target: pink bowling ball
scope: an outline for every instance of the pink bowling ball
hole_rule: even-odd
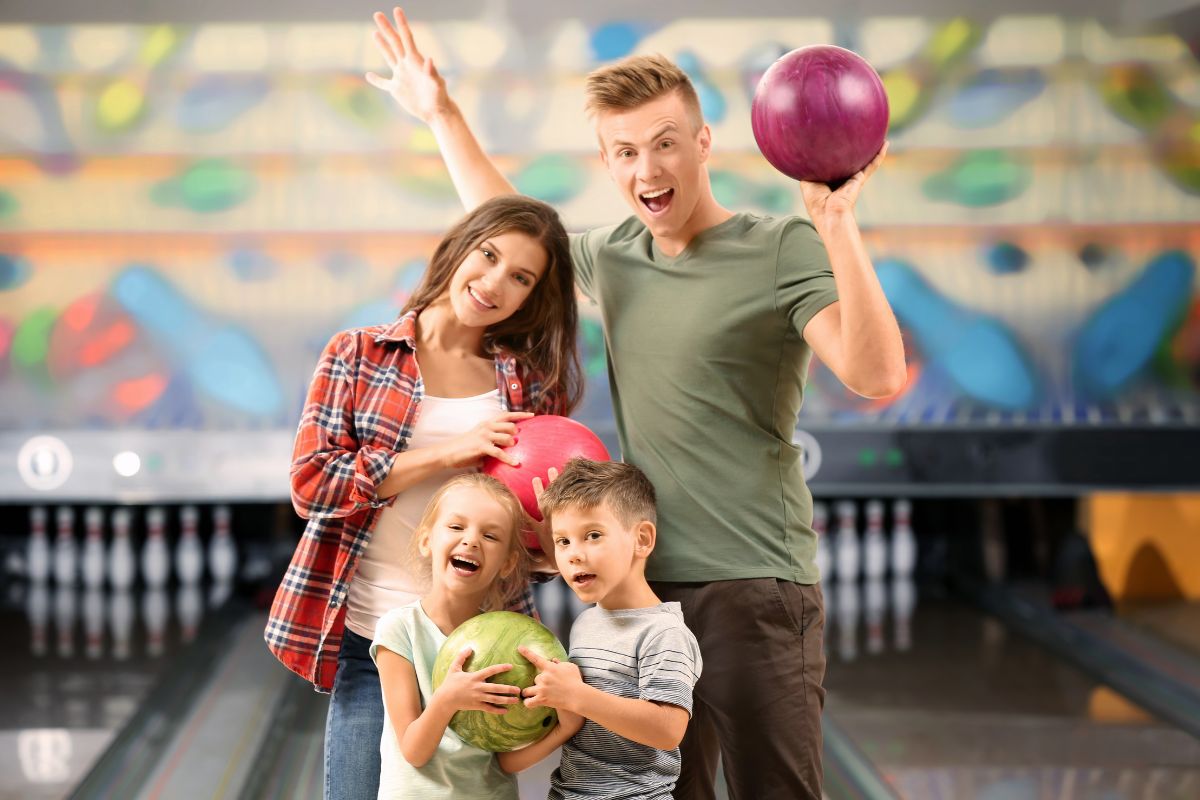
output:
[[[500,480],[512,490],[530,516],[541,522],[542,518],[533,490],[532,479],[539,476],[544,484],[548,483],[548,472],[551,467],[560,471],[570,459],[580,457],[598,461],[611,460],[604,443],[586,426],[568,418],[555,415],[541,415],[516,422],[516,442],[503,450],[518,459],[519,467],[513,467],[489,456],[483,460],[482,471]]]

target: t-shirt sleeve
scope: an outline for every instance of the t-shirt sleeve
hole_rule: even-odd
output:
[[[810,222],[797,218],[785,227],[781,238],[777,267],[777,308],[787,315],[793,329],[802,336],[806,325],[818,312],[837,300],[836,285],[825,246]]]
[[[589,300],[595,303],[594,286],[594,263],[602,238],[597,230],[593,229],[580,233],[569,233],[570,250],[573,262],[576,285]]]
[[[700,675],[702,663],[698,644],[694,636],[684,625],[673,625],[646,639],[638,654],[639,699],[671,704],[683,708],[691,715],[693,703],[693,688]]]
[[[369,649],[372,660],[377,664],[377,650],[381,646],[403,657],[412,664],[414,660],[412,638],[410,626],[414,616],[410,613],[406,613],[405,608],[401,607],[391,610],[378,620],[374,638]]]

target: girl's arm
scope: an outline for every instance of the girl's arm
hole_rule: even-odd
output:
[[[424,766],[434,754],[450,718],[446,716],[438,728],[431,718],[419,730],[414,730],[416,721],[427,715],[422,712],[416,673],[411,661],[379,645],[376,654],[376,661],[380,678],[384,703],[403,756],[414,767]]]
[[[488,679],[511,669],[512,664],[499,664],[474,672],[465,672],[462,667],[472,651],[469,647],[460,653],[425,709],[421,709],[420,692],[414,667],[408,660],[380,645],[377,649],[376,658],[385,704],[397,738],[402,756],[414,767],[422,767],[433,757],[452,717],[458,710],[476,710],[499,714],[505,713],[505,706],[519,702],[515,695],[520,691],[517,687],[488,683]]]
[[[498,753],[498,762],[503,771],[510,774],[520,772],[540,762],[555,750],[563,745],[582,728],[584,717],[562,710],[558,710],[559,719],[557,724],[545,737],[530,745],[515,751]]]

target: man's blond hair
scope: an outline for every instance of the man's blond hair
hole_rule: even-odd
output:
[[[658,54],[627,57],[615,63],[596,69],[586,77],[586,111],[591,118],[610,111],[628,111],[674,92],[678,93],[684,104],[693,127],[693,133],[698,132],[704,123],[698,96],[687,74],[668,58]]]

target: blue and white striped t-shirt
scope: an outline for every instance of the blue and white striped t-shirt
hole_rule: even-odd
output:
[[[585,683],[613,695],[670,704],[692,711],[692,690],[703,668],[698,643],[684,623],[680,604],[674,601],[647,608],[610,610],[595,606],[584,611],[575,621],[571,631],[570,660],[579,667]],[[637,743],[616,734],[588,719],[580,731],[563,746],[560,765],[551,778],[550,800],[641,798],[669,800],[680,770],[680,750],[662,750]]]

